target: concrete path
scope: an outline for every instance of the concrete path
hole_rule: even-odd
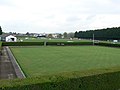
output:
[[[26,78],[26,77],[21,68],[14,57],[10,49],[8,48],[10,47],[5,47],[7,51],[10,61],[11,61],[15,71],[17,78]]]
[[[13,55],[10,49],[8,48],[10,47],[2,47],[2,55],[0,55],[0,79],[7,79],[22,78],[26,78],[19,65]]]
[[[10,59],[7,52],[6,47],[3,47],[2,51],[2,55],[0,55],[0,79],[12,79],[17,78],[14,68]]]

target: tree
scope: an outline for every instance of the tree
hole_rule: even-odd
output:
[[[2,29],[0,25],[0,36],[2,33]]]
[[[75,38],[78,38],[80,36],[77,34],[80,34],[76,31],[74,35]]]
[[[57,38],[58,36],[58,38],[62,38],[62,34],[58,34]]]
[[[93,38],[93,34],[94,32],[94,36],[96,40],[120,40],[120,27],[114,27],[112,28],[108,28],[104,29],[106,28],[102,29],[98,29],[94,30],[83,31],[75,32],[75,37],[86,39],[92,39]]]
[[[67,32],[64,32],[63,34],[64,38],[67,38]]]
[[[25,34],[29,36],[29,32],[28,32]]]
[[[53,38],[52,34],[48,34],[48,38]]]
[[[68,33],[67,36],[69,38],[74,38],[74,33],[70,32],[72,33]]]

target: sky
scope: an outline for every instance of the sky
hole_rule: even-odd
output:
[[[72,32],[79,31],[92,30],[105,28],[109,27],[119,27],[120,25],[120,0],[0,0],[0,25],[2,28],[3,32],[11,32],[24,33],[28,32],[33,33],[55,33]]]

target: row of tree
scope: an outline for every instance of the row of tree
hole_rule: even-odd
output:
[[[71,33],[64,32],[63,34],[61,33],[54,33],[56,34],[52,33],[54,34],[49,33],[51,34],[46,34],[42,35],[42,34],[39,36],[44,36],[48,38],[64,38],[65,39],[74,38],[74,33],[71,32]],[[24,35],[30,36],[34,36],[34,33],[30,33],[28,32]],[[14,33],[13,32],[13,34],[14,34]],[[39,35],[39,34],[38,33],[38,35]]]
[[[77,32],[76,30],[75,35],[76,38],[88,39],[92,39],[94,34],[94,39],[99,40],[120,40],[120,27],[113,27],[113,28],[99,29],[95,30],[81,31]]]
[[[74,38],[74,33],[71,32],[71,33],[64,32],[63,34],[60,33],[55,35],[57,35],[57,38],[64,38],[65,39]],[[54,34],[48,34],[49,39],[50,38],[54,38],[53,35]]]

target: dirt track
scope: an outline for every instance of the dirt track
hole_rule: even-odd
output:
[[[0,79],[12,79],[17,78],[14,68],[10,59],[8,53],[6,49],[6,47],[3,47],[2,51],[2,55],[0,55]]]

